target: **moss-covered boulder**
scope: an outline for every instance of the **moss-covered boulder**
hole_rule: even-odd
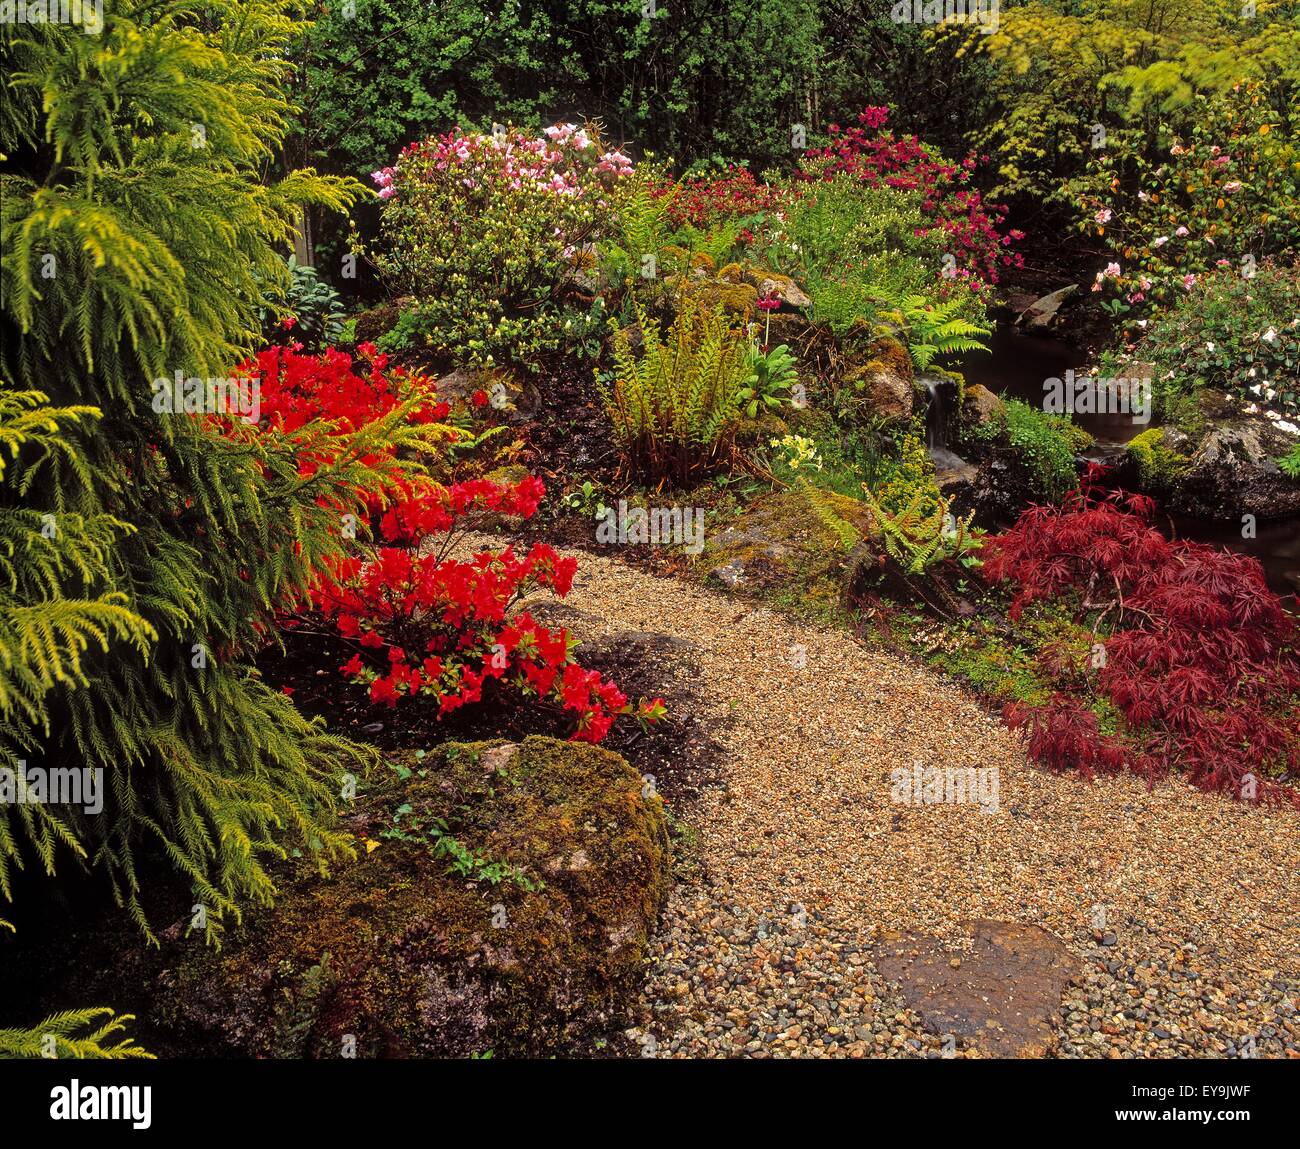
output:
[[[1193,515],[1233,518],[1247,513],[1263,520],[1300,516],[1300,486],[1284,474],[1276,460],[1290,450],[1297,440],[1261,418],[1241,418],[1213,427],[1203,435],[1174,479],[1172,503],[1175,509]]]
[[[841,419],[850,425],[869,428],[885,423],[902,424],[910,420],[916,407],[916,387],[912,360],[904,343],[892,333],[862,324],[848,332],[841,343],[841,360],[833,386],[835,405]]]
[[[694,570],[715,587],[720,584],[746,597],[755,597],[808,616],[828,617],[841,609],[849,553],[864,534],[874,529],[870,513],[863,502],[830,492],[813,490],[802,485],[755,499],[730,525],[712,533]]]
[[[1191,462],[1187,453],[1190,443],[1189,437],[1174,427],[1154,427],[1142,432],[1129,441],[1126,448],[1127,462],[1133,468],[1139,489],[1153,494],[1168,495],[1188,469]]]
[[[363,782],[348,823],[359,841],[358,857],[325,879],[305,867],[285,882],[274,907],[248,916],[217,952],[196,943],[158,978],[155,1002],[165,1029],[184,1033],[189,1051],[264,1057],[465,1057],[491,1050],[498,1055],[543,1055],[577,1048],[585,1036],[618,1022],[625,997],[638,984],[647,943],[670,883],[669,841],[660,798],[644,794],[642,778],[617,754],[587,745],[531,736],[518,743],[445,744],[426,755],[407,754]]]

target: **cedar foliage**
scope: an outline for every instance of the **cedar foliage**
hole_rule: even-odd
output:
[[[207,909],[208,935],[246,900],[269,901],[274,889],[266,864],[296,846],[325,860],[349,848],[330,822],[341,773],[366,766],[369,752],[330,734],[257,678],[251,658],[274,634],[275,611],[302,599],[316,572],[345,552],[339,516],[354,512],[362,525],[395,467],[374,461],[383,448],[422,446],[401,409],[355,433],[325,424],[280,434],[194,415],[156,414],[151,380],[229,377],[253,345],[262,290],[286,276],[281,256],[302,206],[345,209],[361,186],[303,170],[265,181],[292,110],[284,95],[287,44],[301,29],[287,0],[145,3],[107,3],[101,36],[63,25],[7,25],[0,33],[6,96],[0,116],[3,263],[0,450],[0,769],[54,765],[104,769],[106,797],[102,815],[25,805],[0,807],[0,892],[12,900],[12,872],[35,859],[47,874],[69,859],[107,877],[114,895],[151,939],[140,888],[143,851],[168,859]],[[327,460],[313,470],[299,465],[311,453]]]
[[[61,1012],[48,1017],[31,1029],[0,1029],[0,1059],[32,1059],[42,1057],[86,1059],[152,1059],[153,1055],[143,1049],[124,1033],[125,1023],[134,1020],[133,1014],[117,1015],[110,1009],[100,1007]]]

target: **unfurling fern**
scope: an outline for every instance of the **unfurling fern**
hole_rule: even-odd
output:
[[[49,1016],[31,1029],[0,1029],[0,1059],[34,1059],[38,1058],[81,1059],[152,1059],[154,1055],[139,1046],[125,1034],[125,1023],[135,1019],[129,1014],[115,1016],[113,1009],[98,1007],[64,1012]]]
[[[922,295],[910,294],[892,303],[892,316],[904,327],[911,357],[919,370],[928,370],[937,357],[974,351],[989,351],[983,341],[991,332],[990,326],[962,317],[959,313],[968,300],[962,295],[955,295],[947,301],[932,303]]]

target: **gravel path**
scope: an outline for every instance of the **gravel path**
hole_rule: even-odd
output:
[[[842,632],[822,630],[611,560],[584,554],[568,605],[582,613],[571,626],[583,640],[649,630],[687,641],[689,654],[665,654],[665,685],[687,674],[696,715],[722,746],[721,785],[706,789],[681,811],[695,841],[655,943],[639,1028],[628,1034],[651,1056],[980,1056],[967,1038],[926,1032],[920,1016],[876,969],[875,946],[906,931],[952,940],[956,969],[971,918],[1040,925],[1070,950],[1079,972],[1050,1008],[1048,1052],[1073,1057],[1300,1056],[1300,812],[1248,807],[1203,794],[1174,779],[1150,791],[1134,777],[1089,783],[1029,767],[1015,736],[950,683],[889,653],[864,648]],[[892,800],[891,769],[925,766],[996,770],[997,804],[905,804]]]

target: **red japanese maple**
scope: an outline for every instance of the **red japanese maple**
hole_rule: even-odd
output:
[[[1008,722],[1029,727],[1029,754],[1051,769],[1077,768],[1088,774],[1130,768],[1154,779],[1176,769],[1202,788],[1246,798],[1268,797],[1300,804],[1300,792],[1282,783],[1300,774],[1300,628],[1269,589],[1256,559],[1198,543],[1168,539],[1150,523],[1155,506],[1148,498],[1100,489],[1101,468],[1092,468],[1082,487],[1061,506],[1030,507],[1010,530],[985,542],[984,573],[992,581],[1010,580],[1018,589],[1009,612],[1015,618],[1030,601],[1074,595],[1080,616],[1109,629],[1094,689],[1123,716],[1124,729],[1105,737],[1085,698],[1064,692],[1042,708],[1009,707]]]

